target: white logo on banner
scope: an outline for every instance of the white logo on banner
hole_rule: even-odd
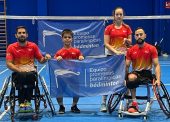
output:
[[[46,35],[47,36],[57,35],[62,36],[54,31],[44,30],[43,31],[43,46],[45,47],[46,44],[45,39]]]
[[[80,72],[74,72],[67,69],[56,69],[58,70],[54,70],[55,77],[56,81],[57,89],[58,87],[58,82],[57,78],[60,74],[60,76],[63,75],[69,74],[76,75],[80,75]]]

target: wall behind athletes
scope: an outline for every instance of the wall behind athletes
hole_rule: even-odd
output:
[[[7,15],[30,16],[111,16],[112,12],[112,10],[118,6],[123,7],[127,16],[139,16],[160,15],[169,15],[170,13],[170,9],[165,9],[165,4],[166,0],[111,0],[15,0],[15,2],[10,0],[7,0]],[[147,34],[147,41],[152,44],[163,39],[161,46],[165,52],[166,52],[170,53],[170,48],[169,50],[168,45],[170,45],[170,40],[168,40],[170,37],[170,20],[125,20],[125,23],[129,24],[131,26],[133,33],[135,29],[135,28],[140,27],[139,26],[144,28]],[[37,43],[37,25],[36,21],[32,20],[9,20],[7,21],[8,37],[8,44],[9,44],[16,41],[16,40],[14,36],[15,32],[15,28],[19,25],[24,25],[28,28],[29,36],[29,40],[33,40],[32,41]],[[108,21],[110,22],[106,24],[109,24],[113,21]],[[134,37],[133,39],[133,43],[135,43]]]

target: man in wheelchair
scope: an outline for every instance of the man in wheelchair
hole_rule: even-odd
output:
[[[37,78],[37,74],[36,69],[34,64],[34,60],[37,59],[40,63],[44,63],[49,59],[52,57],[48,54],[45,55],[45,57],[43,57],[39,50],[38,46],[34,43],[27,40],[28,34],[25,26],[19,26],[16,28],[16,32],[15,36],[17,40],[18,41],[14,43],[9,45],[7,49],[6,56],[6,61],[7,67],[13,71],[12,76],[12,80],[15,84],[15,86],[18,91],[18,97],[19,107],[19,112],[29,112],[33,111],[32,107],[31,106],[31,97],[33,93],[33,89],[35,85],[35,82]]]
[[[128,109],[128,112],[132,113],[134,112],[138,112],[139,110],[138,104],[136,98],[136,88],[141,84],[143,84],[144,79],[148,78],[148,79],[152,80],[152,65],[154,65],[155,72],[156,78],[155,84],[157,84],[159,88],[160,84],[160,65],[158,59],[158,55],[157,51],[155,47],[145,42],[146,35],[144,29],[142,28],[138,28],[135,30],[135,34],[136,44],[127,51],[126,60],[126,85],[129,90],[130,88],[130,92],[132,97],[132,102]],[[133,71],[129,73],[130,64],[132,63],[132,67]]]

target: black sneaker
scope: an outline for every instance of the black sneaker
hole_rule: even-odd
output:
[[[80,111],[77,107],[77,105],[71,107],[71,112],[78,113],[80,113]]]
[[[60,105],[59,110],[58,114],[59,113],[60,114],[64,114],[65,112],[65,107],[62,105]]]

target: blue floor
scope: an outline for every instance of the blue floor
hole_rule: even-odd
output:
[[[121,122],[134,122],[138,121],[142,122],[143,121],[143,117],[139,116],[138,117],[124,116],[124,117],[120,119],[116,111],[111,114],[107,113],[103,113],[99,111],[100,106],[101,102],[101,96],[97,96],[93,97],[88,97],[80,98],[78,106],[80,108],[81,112],[80,114],[75,114],[70,112],[71,102],[72,104],[72,99],[70,98],[64,98],[64,102],[66,109],[66,113],[62,115],[56,114],[55,116],[51,116],[49,105],[45,110],[43,107],[43,105],[41,105],[41,110],[40,117],[38,121],[43,122],[50,122],[54,121],[61,122],[107,122],[114,122],[112,121]],[[170,94],[170,57],[160,57],[161,71],[161,79],[166,86]],[[170,122],[170,119],[167,119],[167,118],[162,111],[159,106],[157,101],[156,100],[153,104],[151,111],[149,112],[147,121],[150,122]],[[11,71],[6,68],[5,61],[4,59],[0,59],[0,84],[0,88],[2,88],[3,82],[5,78],[11,74]],[[3,104],[0,110],[0,121],[10,121],[10,111],[4,112],[4,109]],[[46,69],[45,69],[39,74],[45,77],[48,87],[49,85],[49,77]],[[53,102],[55,106],[56,112],[57,114],[58,109],[58,105],[55,98],[52,98]],[[24,120],[16,118],[16,121],[34,121],[31,119],[24,119]],[[38,65],[38,69],[40,70],[43,66],[44,65]]]

